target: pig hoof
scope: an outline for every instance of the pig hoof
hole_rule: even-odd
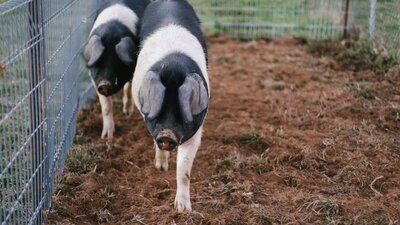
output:
[[[113,144],[113,140],[112,139],[108,139],[106,142],[107,148],[109,151],[111,149]]]
[[[186,197],[178,197],[178,195],[175,199],[174,205],[175,209],[179,212],[183,212],[185,211],[190,212],[192,211],[190,199]]]
[[[159,170],[164,171],[168,171],[169,167],[168,160],[169,160],[170,152],[162,150],[160,150],[156,147],[155,165],[155,167]]]
[[[129,116],[133,114],[134,110],[134,108],[132,105],[130,108],[129,106],[128,114]]]
[[[160,161],[160,159],[156,159],[155,165],[156,169],[163,171],[168,171],[169,167],[168,162],[168,158],[167,160],[163,159],[165,160],[161,159]]]
[[[127,109],[124,105],[123,109],[123,113],[124,115],[128,115],[129,114]]]
[[[113,136],[115,129],[113,121],[112,123],[108,123],[103,126],[102,135],[101,133],[101,138],[104,139],[107,137],[109,140],[113,138]]]
[[[123,107],[123,113],[124,115],[128,115],[128,116],[132,115],[134,111],[134,107],[133,106],[127,107],[125,104]]]

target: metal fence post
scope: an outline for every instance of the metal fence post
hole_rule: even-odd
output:
[[[41,83],[43,79],[42,68],[42,47],[41,43],[43,40],[41,30],[42,21],[41,16],[41,0],[33,0],[28,4],[29,14],[29,27],[30,25],[29,36],[33,45],[29,52],[29,63],[31,72],[29,78],[29,86],[32,93],[30,96],[29,103],[30,133],[34,134],[31,140],[31,169],[33,174],[32,187],[32,202],[34,211],[32,216],[33,220],[29,224],[41,224],[43,219],[41,210],[42,206],[42,201],[44,194],[43,185],[44,187],[44,170],[42,165],[41,165],[44,158],[44,141],[43,126],[39,125],[43,122],[44,116],[43,86]]]
[[[376,14],[377,6],[377,0],[371,0],[370,11],[369,28],[369,37],[372,38],[374,37],[375,29]]]
[[[347,39],[346,38],[348,37],[348,27],[349,29],[348,22],[349,14],[350,4],[350,0],[344,0],[346,1],[345,8],[344,23],[344,27],[343,38]]]

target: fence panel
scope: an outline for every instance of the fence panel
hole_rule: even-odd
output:
[[[224,33],[236,38],[250,39],[259,38],[271,38],[286,35],[291,35],[299,37],[318,39],[337,38],[342,36],[345,25],[345,6],[346,0],[333,1],[329,0],[250,0],[191,0],[191,2],[197,10],[202,21],[204,29],[209,33]]]
[[[199,16],[203,23],[203,28],[208,34],[223,33],[235,38],[247,39],[266,38],[272,38],[287,35],[303,38],[322,40],[343,38],[345,29],[353,37],[364,39],[371,38],[374,42],[376,47],[381,51],[397,55],[397,57],[400,53],[400,1],[396,0],[189,0],[198,12]],[[368,34],[371,29],[374,31],[372,36]],[[347,2],[350,3],[347,11]],[[372,28],[370,24],[376,24]],[[346,13],[348,19],[346,24]],[[372,7],[375,3],[376,8]]]
[[[378,50],[389,54],[394,54],[396,57],[400,56],[400,1],[396,0],[378,0],[376,5],[375,14],[375,30],[372,35],[372,39],[374,42],[376,48],[382,48]]]
[[[54,188],[54,184],[58,182],[62,172],[64,162],[75,131],[75,121],[78,108],[92,97],[93,93],[84,63],[82,61],[81,52],[90,28],[94,20],[98,6],[98,0],[70,0],[66,1],[42,0],[2,0],[0,4],[0,224],[42,224],[42,211],[50,206],[50,201]]]
[[[40,5],[35,1],[12,0],[0,5],[0,65],[1,69],[0,76],[0,194],[0,218],[1,224],[26,224],[40,221],[40,209],[44,200],[42,185],[45,179],[43,166],[44,158],[43,131],[45,124],[43,105],[41,100],[45,86],[45,82],[38,63],[42,57],[40,51],[44,39],[40,31]]]
[[[65,1],[43,0],[44,29],[46,46],[45,51],[46,61],[44,62],[47,76],[47,99],[46,104],[47,114],[47,138],[48,170],[47,190],[47,205],[50,206],[51,195],[54,189],[54,184],[59,182],[62,174],[64,164],[68,150],[72,142],[75,132],[76,114],[81,102],[85,102],[93,93],[85,65],[82,60],[81,53],[92,23],[93,23],[97,10],[98,0],[71,0]],[[84,90],[89,87],[88,91]]]

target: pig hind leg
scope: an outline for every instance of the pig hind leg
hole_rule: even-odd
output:
[[[192,210],[191,206],[190,195],[190,177],[192,165],[198,149],[201,143],[202,127],[200,127],[196,134],[190,139],[182,145],[178,147],[177,160],[177,191],[175,199],[174,205],[178,212],[188,211]]]
[[[123,90],[123,113],[127,115],[131,115],[133,113],[134,109],[134,108],[133,104],[128,104],[130,103],[129,101],[130,83],[131,82],[128,82],[124,85]]]
[[[169,167],[168,161],[169,159],[170,153],[169,151],[161,150],[158,148],[157,144],[154,144],[155,146],[156,151],[155,156],[155,167],[159,170],[161,170],[168,171]]]

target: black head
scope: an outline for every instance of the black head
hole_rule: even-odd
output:
[[[137,46],[131,37],[127,36],[121,38],[115,35],[100,36],[95,34],[91,36],[84,50],[84,57],[87,63],[88,68],[92,69],[92,75],[96,85],[97,90],[101,95],[109,96],[120,90],[124,85],[128,81],[132,78],[134,69],[136,65],[137,55],[136,57]]]
[[[146,125],[157,144],[160,149],[168,150],[172,150],[177,146],[183,143],[192,137],[197,131],[203,122],[208,104],[208,94],[203,81],[198,74],[187,74],[172,70],[159,73],[151,71],[146,74],[139,92],[139,99],[141,107],[141,111],[145,116]],[[163,74],[168,72],[168,75]]]

